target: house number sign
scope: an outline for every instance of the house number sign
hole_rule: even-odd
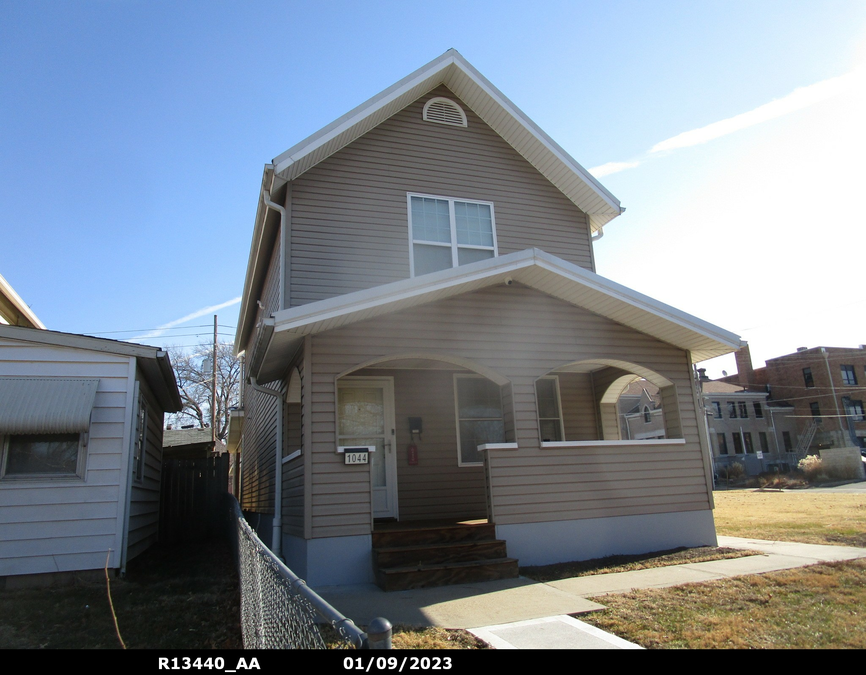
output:
[[[375,451],[375,446],[341,446],[338,450],[338,452],[343,452],[345,465],[364,465],[369,463],[369,453]]]

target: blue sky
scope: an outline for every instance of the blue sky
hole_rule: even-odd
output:
[[[866,94],[861,70],[866,60],[866,3],[856,2],[389,2],[159,2],[0,0],[0,271],[50,329],[170,345],[208,336],[213,307],[219,307],[221,335],[233,337],[240,296],[263,165],[282,151],[453,46],[583,165],[594,170],[629,210],[608,226],[595,251],[599,273],[741,335],[750,342],[756,362],[807,345],[855,346],[866,341],[862,276],[866,231],[860,197],[864,176]],[[632,166],[611,174],[611,162]]]

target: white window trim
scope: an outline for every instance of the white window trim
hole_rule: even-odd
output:
[[[462,198],[409,192],[407,196],[408,230],[410,261],[410,277],[415,278],[414,243],[433,246],[450,247],[452,255],[452,264],[451,269],[458,268],[458,249],[492,250],[494,258],[498,257],[498,242],[495,219],[495,211],[493,202]],[[412,211],[412,197],[424,198],[448,201],[449,205],[449,214],[451,237],[450,243],[421,240],[415,241],[413,234]],[[457,241],[456,218],[454,204],[458,202],[486,205],[490,208],[493,243],[493,247],[474,245],[458,245]]]
[[[455,373],[453,377],[454,402],[455,408],[457,452],[458,467],[466,467],[483,466],[483,458],[476,462],[464,462],[462,458],[461,442],[460,423],[461,419],[460,414],[459,397],[457,383],[459,379],[475,379],[488,380],[488,378],[475,374],[465,374]],[[502,410],[501,393],[500,389],[500,418],[465,418],[478,420],[479,419],[488,420],[499,419],[504,421],[504,415]],[[488,443],[478,447],[491,448],[501,445]],[[481,451],[479,450],[479,456]]]
[[[561,439],[565,439],[562,404],[561,403],[560,385],[558,376],[553,376],[545,376],[537,379],[535,386],[536,404],[537,419],[538,423],[539,441],[544,442],[542,436],[542,419],[540,416],[540,408],[538,398],[537,382],[543,380],[554,380],[554,390],[557,408],[559,415],[558,420]],[[551,420],[555,418],[542,418],[545,420]]]
[[[12,482],[17,481],[47,481],[51,482],[58,481],[81,481],[85,480],[87,440],[88,434],[80,431],[79,436],[76,469],[74,474],[67,474],[39,473],[7,475],[6,471],[9,451],[9,438],[13,436],[26,436],[39,434],[16,434],[0,435],[0,480]]]

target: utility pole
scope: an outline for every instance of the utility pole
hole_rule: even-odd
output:
[[[217,375],[217,338],[218,316],[214,314],[213,352],[212,365],[212,386],[211,409],[211,417],[212,439],[213,443],[217,440],[216,425],[216,397]]]

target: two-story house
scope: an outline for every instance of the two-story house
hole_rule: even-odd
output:
[[[247,376],[241,436],[241,506],[263,537],[310,585],[379,581],[388,589],[474,577],[467,570],[482,547],[491,549],[480,578],[516,574],[516,560],[528,565],[715,543],[708,444],[691,364],[738,348],[739,337],[596,274],[592,236],[623,211],[618,200],[453,49],[429,63],[275,158],[264,170],[236,338]],[[664,415],[665,439],[623,440],[615,406],[620,393],[639,376],[659,387]],[[457,545],[477,532],[494,542]],[[408,566],[426,578],[400,578]]]

